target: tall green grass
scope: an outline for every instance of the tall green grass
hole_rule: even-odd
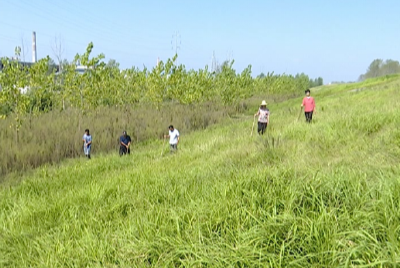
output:
[[[83,155],[82,137],[85,129],[89,129],[93,138],[92,154],[105,153],[119,151],[119,137],[125,129],[131,137],[133,142],[133,146],[140,142],[145,142],[151,139],[158,139],[166,133],[170,124],[179,124],[181,130],[187,133],[191,131],[202,129],[219,122],[224,118],[246,109],[246,105],[244,102],[237,106],[225,107],[223,105],[210,102],[196,105],[183,105],[169,102],[163,105],[159,110],[145,104],[123,107],[103,107],[84,114],[80,110],[69,109],[65,111],[54,111],[36,116],[30,116],[26,117],[17,137],[15,129],[10,127],[13,123],[14,118],[10,117],[5,120],[0,120],[0,176],[13,172],[25,171],[46,164],[58,163],[64,159],[78,157]]]
[[[131,156],[121,158],[116,153],[94,157],[91,161],[81,159],[69,160],[56,167],[41,167],[16,182],[11,178],[5,180],[0,191],[0,266],[9,267],[353,267],[396,267],[400,261],[400,166],[397,161],[400,157],[400,103],[396,97],[399,93],[399,79],[390,81],[374,80],[375,86],[369,86],[367,81],[360,85],[329,87],[313,90],[318,110],[313,124],[306,124],[303,116],[297,121],[301,99],[270,104],[271,122],[264,136],[251,135],[253,110],[236,118],[227,118],[223,123],[186,135],[181,130],[181,140],[177,154],[170,154],[160,141],[150,141],[146,144],[139,144]]]

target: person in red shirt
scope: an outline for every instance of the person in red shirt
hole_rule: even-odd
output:
[[[301,106],[302,110],[304,107],[306,122],[311,123],[313,114],[315,111],[315,107],[316,107],[315,103],[314,98],[310,96],[310,90],[308,89],[305,91],[306,97],[304,97]]]

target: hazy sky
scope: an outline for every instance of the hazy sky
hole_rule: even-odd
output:
[[[24,46],[25,61],[32,61],[31,50],[32,31],[36,31],[38,58],[48,56],[55,58],[53,50],[56,38],[61,41],[64,50],[63,59],[72,60],[75,54],[84,52],[89,42],[94,42],[94,54],[104,53],[107,59],[115,59],[122,68],[139,67],[153,68],[158,57],[163,61],[175,54],[175,43],[178,43],[178,62],[185,64],[187,69],[198,69],[211,64],[213,52],[220,63],[227,59],[235,59],[234,68],[240,72],[251,63],[254,75],[270,72],[294,74],[303,72],[314,78],[322,75],[325,82],[336,81],[355,81],[375,58],[400,60],[399,42],[400,38],[400,0],[309,0],[219,1],[215,0],[191,1],[143,1],[59,0],[0,0],[0,57],[13,57],[15,46]]]

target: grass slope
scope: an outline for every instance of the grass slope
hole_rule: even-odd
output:
[[[396,266],[400,261],[400,129],[399,76],[391,76],[354,84],[322,87],[312,91],[318,108],[313,125],[304,124],[303,116],[297,121],[301,99],[271,104],[271,123],[265,136],[250,135],[252,123],[252,112],[203,131],[181,136],[180,151],[175,155],[170,155],[166,147],[163,151],[161,141],[137,146],[132,156],[120,158],[116,155],[94,155],[90,162],[85,159],[69,160],[58,167],[41,167],[17,183],[8,180],[2,184],[0,191],[0,267],[172,267],[177,266],[200,267],[333,267],[340,266],[385,267]]]

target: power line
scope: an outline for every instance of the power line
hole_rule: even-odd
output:
[[[114,23],[106,23],[104,28],[104,23],[101,23],[104,18],[93,15],[88,11],[88,13],[83,13],[78,8],[78,12],[74,12],[70,7],[66,8],[59,5],[63,2],[57,2],[58,4],[52,2],[46,3],[45,7],[22,0],[19,2],[13,2],[5,0],[11,5],[20,9],[29,10],[29,13],[48,22],[49,25],[55,24],[65,28],[72,28],[86,37],[88,41],[64,36],[63,39],[68,43],[72,43],[86,47],[89,42],[93,38],[105,41],[99,44],[95,42],[95,46],[96,50],[106,50],[113,53],[135,58],[144,54],[141,51],[152,51],[156,53],[160,51],[167,51],[169,47],[164,45],[164,42],[152,42],[153,45],[149,46],[145,44],[144,39],[127,40],[128,32],[112,29],[112,25],[118,25]],[[108,43],[114,44],[115,40],[114,36],[118,34],[124,37],[124,43],[118,47],[109,48]],[[174,49],[176,54],[181,48],[180,34],[176,31],[175,36]],[[38,36],[46,36],[54,40],[56,35],[38,29],[36,32]],[[33,29],[30,29],[5,22],[0,23],[31,33]],[[60,9],[69,11],[73,15],[71,20],[66,16],[58,16],[54,14],[59,13]],[[20,41],[19,38],[7,36],[5,39],[15,42]],[[37,46],[43,47],[52,48],[49,44],[44,44],[42,40]],[[131,50],[126,51],[120,47],[127,48],[132,47]],[[105,55],[109,58],[113,57],[109,55]],[[82,16],[77,15],[79,12]],[[140,47],[140,51],[136,48]],[[158,37],[153,37],[157,39]]]
[[[115,52],[121,54],[129,55],[134,56],[141,55],[141,53],[140,52],[134,53],[126,51],[120,49],[108,48],[102,44],[98,45],[95,44],[96,48],[102,49],[103,48],[109,51]],[[14,25],[0,20],[1,23],[17,29],[23,30],[31,32],[31,29],[27,29],[27,28]],[[69,43],[73,43],[78,45],[81,46],[87,46],[88,42],[80,41],[82,42],[80,42],[66,38],[62,38],[64,39]],[[35,31],[39,37],[41,35],[49,37],[53,39],[54,39],[55,36],[48,33],[43,32],[39,31]],[[151,47],[147,46],[143,48],[141,49],[144,50],[168,50],[167,48]],[[52,47],[42,43],[41,42],[37,44],[41,46],[41,47],[46,46],[50,48]],[[8,39],[12,38],[13,39],[9,41],[17,41],[19,42],[20,40],[16,38],[8,37]],[[111,41],[113,40],[107,38],[104,40]]]
[[[25,10],[27,5],[31,13],[41,18],[44,18],[49,21],[62,27],[73,27],[76,32],[79,32],[86,36],[98,39],[109,42],[114,40],[112,36],[116,33],[112,33],[104,29],[100,29],[97,27],[89,27],[87,21],[78,24],[76,19],[71,20],[60,18],[54,15],[55,12],[46,8],[33,5],[24,1],[25,7],[13,2],[14,3],[8,2],[11,4],[20,8],[25,8]],[[135,41],[137,42],[131,40],[130,43],[135,46],[139,46],[143,44],[143,42]],[[159,47],[153,47],[145,46],[146,49],[159,49]],[[126,35],[123,36],[126,38]]]
[[[17,41],[17,38],[8,36],[1,34],[0,33],[0,37],[3,39],[5,39],[11,41]]]
[[[100,17],[92,14],[90,11],[84,12],[80,9],[73,10],[69,8],[71,6],[67,5],[62,6],[58,4],[64,3],[66,2],[49,2],[55,5],[63,10],[68,10],[70,14],[82,14],[74,19],[86,18],[90,18],[84,20],[84,24],[91,23],[95,27],[101,26],[102,29],[108,28],[108,30],[114,34],[116,33],[124,37],[132,33],[138,33],[146,35],[146,39],[154,41],[161,41],[164,37],[160,37],[152,35],[152,33],[147,30],[141,31],[130,29],[130,31],[121,31],[118,29],[124,29],[128,25],[124,25],[118,24],[120,20],[109,20],[107,16]]]
[[[82,29],[86,35],[90,35],[95,36],[99,38],[104,38],[104,36],[111,36],[118,35],[125,38],[129,35],[130,31],[120,31],[119,28],[124,28],[127,26],[121,27],[110,27],[115,23],[103,23],[107,19],[103,17],[93,16],[90,12],[84,13],[79,9],[73,10],[67,7],[62,7],[58,5],[52,7],[55,7],[55,9],[50,9],[47,2],[45,7],[41,6],[34,5],[30,2],[25,1],[24,3],[34,9],[39,10],[56,19],[59,18],[54,15],[55,11],[62,11],[67,10],[69,15],[78,15],[78,16],[74,16],[72,20],[64,19],[61,20],[75,27],[78,31],[83,32]],[[143,42],[136,37],[134,42],[131,39],[131,43],[141,45]],[[148,31],[146,34],[147,38],[149,36]],[[159,37],[157,41],[160,41]],[[152,43],[156,43],[154,40]],[[53,2],[48,2],[51,4]],[[79,16],[80,12],[81,16]]]

